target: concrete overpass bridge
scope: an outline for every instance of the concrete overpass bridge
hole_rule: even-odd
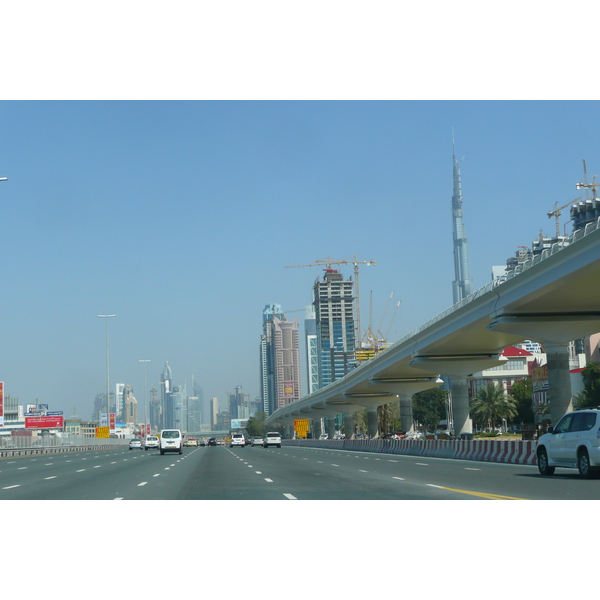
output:
[[[412,394],[443,384],[440,375],[450,376],[454,429],[457,435],[472,433],[467,382],[471,374],[502,364],[505,358],[500,355],[505,348],[527,339],[539,341],[546,350],[548,367],[550,416],[554,424],[569,408],[571,400],[568,342],[600,332],[600,218],[559,243],[555,244],[521,266],[503,282],[491,282],[434,318],[330,385],[276,410],[265,422],[267,427],[277,424],[292,425],[295,419],[327,419],[330,438],[335,414],[344,414],[347,432],[355,413],[367,408],[369,433],[373,436],[377,430],[376,407],[400,399],[401,423],[412,423]]]

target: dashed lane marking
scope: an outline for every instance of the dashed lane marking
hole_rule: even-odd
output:
[[[297,498],[291,494],[287,493],[282,494],[287,498],[291,500],[296,500]]]

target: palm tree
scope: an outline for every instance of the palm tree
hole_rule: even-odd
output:
[[[517,414],[517,403],[511,396],[506,393],[503,387],[497,384],[490,384],[481,388],[476,395],[471,401],[471,409],[475,420],[481,423],[488,423],[492,430],[499,421],[500,423],[502,419],[513,419]]]

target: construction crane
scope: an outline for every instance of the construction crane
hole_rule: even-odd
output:
[[[560,235],[560,221],[561,211],[566,208],[584,199],[580,197],[558,208],[558,202],[555,203],[555,210],[547,212],[548,218],[555,216],[556,222],[556,237],[558,238]]]
[[[597,189],[600,185],[600,184],[596,183],[596,175],[594,175],[593,181],[594,182],[590,184],[588,183],[577,183],[575,188],[579,190],[583,188],[587,190],[588,188],[592,188],[593,199],[596,200],[598,199],[598,194]]]
[[[357,333],[356,337],[359,348],[362,347],[362,342],[360,320],[360,304],[359,281],[359,264],[371,265],[375,266],[377,261],[359,261],[355,255],[353,260],[333,260],[329,257],[326,259],[317,259],[314,263],[299,265],[290,265],[283,268],[287,268],[321,266],[325,265],[327,270],[331,269],[332,265],[348,265],[350,264],[354,265],[354,272],[356,292],[355,296],[356,298],[356,311]]]

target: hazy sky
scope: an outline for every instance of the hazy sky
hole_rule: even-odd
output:
[[[291,312],[310,304],[313,281],[323,273],[319,268],[283,268],[327,258],[377,261],[377,266],[360,266],[360,281],[363,331],[368,324],[370,293],[373,298],[373,327],[378,328],[391,291],[395,296],[382,329],[387,330],[395,303],[402,302],[389,335],[392,342],[452,305],[453,257],[451,209],[452,181],[452,128],[461,165],[466,229],[474,290],[490,281],[492,265],[504,264],[520,245],[530,246],[541,230],[552,235],[556,225],[546,212],[580,196],[574,185],[583,178],[582,159],[586,159],[589,177],[600,172],[598,102],[562,101],[4,101],[0,103],[0,176],[9,177],[0,187],[3,223],[1,375],[7,392],[26,404],[37,399],[70,416],[73,406],[81,417],[90,418],[94,396],[105,389],[105,322],[97,314],[117,314],[109,323],[110,381],[131,384],[139,401],[143,396],[143,366],[137,361],[147,358],[147,388],[157,383],[166,360],[171,364],[175,384],[191,386],[193,376],[208,396],[224,397],[239,384],[253,397],[259,394],[259,342],[264,304],[274,302]],[[348,276],[353,267],[341,267]]]

